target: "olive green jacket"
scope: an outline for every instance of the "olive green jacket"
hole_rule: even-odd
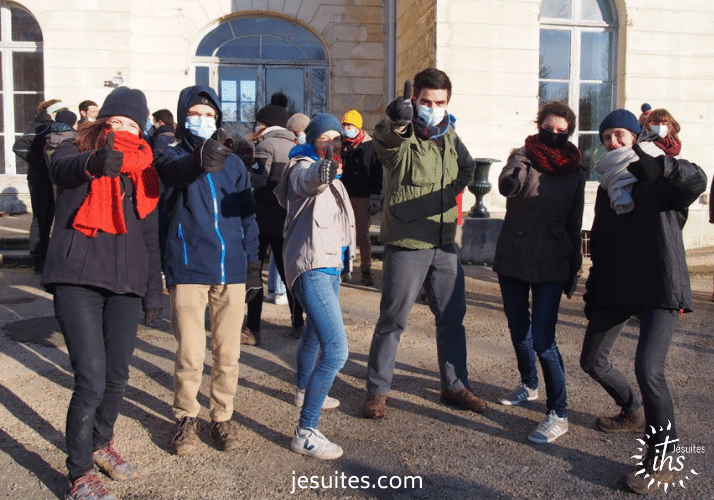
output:
[[[393,132],[389,120],[382,120],[375,128],[373,141],[376,153],[384,168],[383,189],[385,198],[379,238],[382,243],[410,249],[429,249],[455,242],[458,209],[455,197],[472,181],[475,164],[468,151],[452,128],[443,136],[444,146],[443,150],[432,140],[423,140],[415,135],[413,125],[409,123],[403,135]]]

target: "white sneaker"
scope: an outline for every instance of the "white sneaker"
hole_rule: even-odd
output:
[[[538,443],[549,443],[557,439],[568,431],[568,422],[567,418],[560,418],[553,409],[551,410],[543,421],[539,425],[528,437],[530,441]]]
[[[333,398],[328,395],[322,405],[321,409],[332,409],[336,408],[340,406],[340,400]],[[303,390],[297,389],[295,394],[294,403],[296,407],[302,408],[304,403],[305,391]]]
[[[531,389],[524,384],[520,384],[516,389],[507,393],[500,398],[499,402],[504,405],[517,405],[526,400],[531,401],[538,399],[538,389]]]
[[[288,305],[288,300],[287,296],[284,292],[283,294],[275,294],[274,299],[274,304],[279,305]]]
[[[316,429],[309,428],[303,429],[298,426],[295,431],[291,446],[292,451],[311,457],[326,460],[337,459],[343,455],[343,451],[340,446],[330,441]]]

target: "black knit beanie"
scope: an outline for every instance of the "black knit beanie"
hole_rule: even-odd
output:
[[[639,135],[641,128],[640,124],[636,116],[629,111],[624,109],[616,109],[606,116],[599,126],[599,136],[602,144],[603,140],[603,134],[607,129],[614,128],[623,128]]]
[[[287,126],[288,116],[287,108],[288,102],[287,96],[280,92],[276,92],[271,97],[271,103],[265,106],[259,110],[256,116],[256,122],[260,122],[268,126],[278,126],[284,128]]]
[[[117,116],[122,116],[130,118],[137,123],[143,132],[147,121],[148,113],[148,109],[146,97],[142,91],[138,89],[131,89],[127,87],[117,87],[107,96],[97,115],[98,118]]]
[[[69,110],[65,109],[60,111],[56,114],[55,121],[63,123],[71,127],[73,127],[77,120],[77,115]]]

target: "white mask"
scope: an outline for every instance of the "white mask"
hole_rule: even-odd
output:
[[[420,105],[419,106],[418,114],[426,124],[427,126],[432,127],[438,125],[444,118],[446,114],[447,110],[446,108],[432,108]]]
[[[652,132],[657,134],[662,138],[666,137],[668,133],[668,126],[665,124],[661,125],[653,125],[649,128]]]
[[[216,122],[215,118],[210,118],[202,116],[192,116],[186,118],[185,127],[194,135],[203,139],[207,139],[211,137],[216,130]]]
[[[305,144],[306,142],[306,134],[303,132],[301,132],[298,136],[297,138],[298,144]]]

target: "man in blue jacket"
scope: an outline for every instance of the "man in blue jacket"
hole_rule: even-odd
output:
[[[177,428],[171,444],[175,454],[184,455],[192,453],[198,447],[197,418],[200,407],[197,399],[202,377],[205,352],[204,308],[209,304],[213,366],[211,372],[210,405],[209,410],[212,422],[210,432],[221,450],[234,450],[238,445],[238,425],[231,419],[239,374],[240,332],[246,298],[262,288],[258,258],[258,229],[255,218],[248,172],[243,163],[224,142],[225,135],[221,127],[221,104],[211,87],[193,86],[181,91],[177,111],[177,128],[182,141],[167,148],[153,162],[166,191],[163,195],[167,201],[166,240],[164,271],[171,301],[172,327],[178,343],[175,363],[173,412],[177,422]]]

